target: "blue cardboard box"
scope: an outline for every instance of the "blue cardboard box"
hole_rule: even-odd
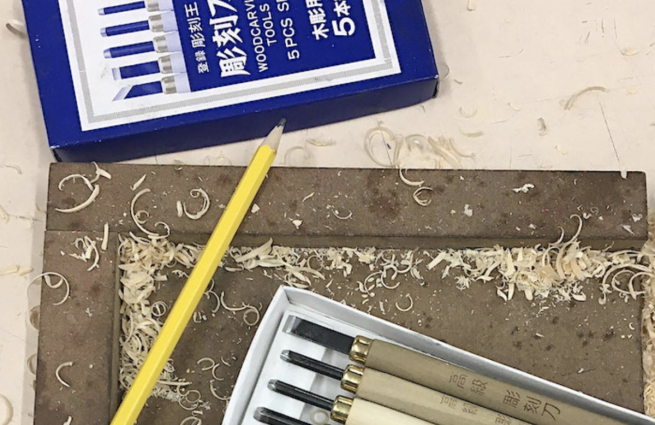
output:
[[[282,118],[287,118],[288,132],[412,105],[437,95],[438,75],[421,0],[23,0],[35,68],[50,147],[59,161],[116,161],[262,137]]]

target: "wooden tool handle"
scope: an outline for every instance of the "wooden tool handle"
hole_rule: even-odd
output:
[[[371,345],[366,358],[366,367],[380,371],[459,398],[494,411],[537,425],[617,425],[625,423],[563,402],[471,371],[445,362],[436,358],[386,342],[375,340]],[[508,425],[503,420],[494,423]]]
[[[497,420],[506,425],[530,425],[523,421],[505,416],[496,412],[428,388],[373,369],[365,369],[358,387],[357,396],[369,401],[438,425],[482,425],[495,424]]]
[[[355,399],[349,413],[348,417],[346,421],[346,425],[432,425],[422,420],[376,404],[360,399]]]

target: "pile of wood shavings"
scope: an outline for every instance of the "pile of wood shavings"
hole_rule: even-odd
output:
[[[130,237],[121,237],[119,250],[121,277],[121,287],[119,291],[121,302],[120,312],[121,316],[120,358],[119,381],[122,389],[128,390],[132,384],[163,324],[159,315],[154,314],[149,298],[161,283],[166,281],[167,277],[163,270],[178,264],[190,269],[194,266],[202,249],[191,245],[174,244],[163,239],[148,239],[135,236],[131,234]],[[153,396],[181,403],[184,397],[179,388],[192,384],[177,378],[172,361],[169,360],[152,392]]]
[[[338,271],[348,278],[355,263],[367,265],[371,272],[363,281],[359,281],[352,287],[366,299],[374,297],[376,290],[396,290],[401,284],[395,279],[401,275],[409,275],[423,286],[425,280],[420,271],[421,264],[429,271],[442,266],[441,276],[445,277],[455,270],[464,272],[455,278],[458,289],[465,290],[474,282],[485,283],[500,279],[496,287],[498,296],[509,302],[520,291],[527,299],[557,302],[586,300],[591,282],[597,281],[598,303],[605,304],[609,293],[615,293],[627,302],[646,294],[651,300],[644,309],[644,362],[646,382],[645,400],[650,415],[655,413],[655,293],[650,284],[655,276],[655,243],[650,242],[643,251],[608,252],[582,247],[578,238],[582,229],[582,218],[573,215],[579,222],[578,230],[571,238],[565,239],[564,232],[558,240],[548,245],[525,248],[488,248],[429,252],[345,248],[292,248],[273,245],[272,239],[257,248],[230,248],[220,267],[228,273],[261,269],[264,275],[291,287],[309,289],[314,285],[327,282],[325,271]],[[174,244],[164,239],[149,240],[132,235],[121,240],[122,304],[121,370],[120,377],[123,388],[129,387],[162,325],[148,300],[159,284],[167,280],[164,270],[175,265],[192,268],[202,251],[202,246]],[[152,395],[180,402],[180,388],[191,383],[176,379],[174,367],[170,362]],[[413,304],[408,297],[409,311]],[[331,281],[325,285],[329,292]]]
[[[655,417],[655,281],[651,274],[644,284],[645,297],[644,306],[642,313],[642,336],[643,356],[644,378],[644,401],[645,413],[651,417]],[[655,215],[649,216],[649,240],[642,250],[642,252],[652,270],[655,270]]]
[[[575,216],[579,221],[578,231],[566,242],[563,233],[559,240],[544,247],[539,246],[527,248],[503,248],[499,246],[492,248],[441,251],[427,266],[429,270],[443,262],[447,264],[442,273],[442,277],[447,277],[451,269],[460,268],[466,275],[457,277],[459,289],[466,289],[475,281],[490,282],[499,274],[503,283],[497,287],[497,294],[506,301],[511,300],[516,292],[523,292],[528,301],[536,298],[553,300],[557,302],[574,300],[579,301],[586,301],[587,297],[583,291],[583,282],[589,279],[600,279],[600,295],[598,302],[602,305],[606,304],[608,294],[615,292],[626,301],[644,295],[644,291],[637,289],[645,279],[650,279],[654,274],[650,266],[643,264],[644,254],[636,251],[608,252],[582,247],[578,237],[582,229],[582,218]]]

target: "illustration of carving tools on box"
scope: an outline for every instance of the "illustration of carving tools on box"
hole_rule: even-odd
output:
[[[138,61],[139,55],[154,52],[162,55],[156,60],[112,67],[112,75],[115,80],[128,80],[134,78],[152,75],[163,76],[157,81],[135,84],[123,87],[113,99],[116,101],[150,95],[161,94],[186,93],[190,92],[190,87],[178,29],[178,25],[172,0],[148,0],[144,2],[135,2],[102,8],[98,10],[99,15],[111,15],[143,9],[146,13],[151,13],[146,19],[101,27],[101,33],[102,37],[115,37],[118,41],[122,35],[147,31],[153,33],[153,41],[121,45],[108,48],[104,51],[104,59],[111,60],[116,58],[133,57]]]

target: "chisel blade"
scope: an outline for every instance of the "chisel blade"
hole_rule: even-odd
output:
[[[292,315],[288,320],[285,326],[284,331],[328,348],[348,355],[354,342],[354,338],[297,317]]]

